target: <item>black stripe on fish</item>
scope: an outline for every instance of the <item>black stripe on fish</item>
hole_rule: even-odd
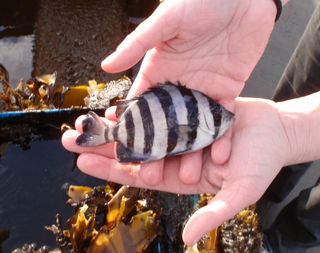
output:
[[[137,105],[139,109],[143,124],[144,134],[144,148],[143,153],[146,155],[152,154],[151,153],[154,140],[155,133],[153,132],[155,131],[151,112],[148,103],[143,96],[138,100]]]
[[[117,125],[113,128],[112,133],[113,137],[115,141],[118,141],[119,139],[118,133],[119,131],[119,125]]]
[[[152,90],[154,94],[158,99],[164,112],[166,119],[167,126],[168,132],[167,153],[169,153],[174,149],[177,144],[178,140],[178,125],[176,112],[173,103],[170,93],[163,89],[161,87],[157,88],[152,89]]]
[[[104,137],[106,141],[109,141],[109,135],[108,137],[109,131],[109,127],[106,127],[104,131]]]
[[[127,148],[132,149],[133,151],[134,147],[134,143],[135,131],[135,126],[133,120],[132,113],[129,109],[125,114],[125,124],[127,135]]]
[[[138,154],[133,151],[133,150],[128,148],[124,145],[120,143],[118,143],[117,142],[116,147],[117,160],[122,163],[141,162],[145,161],[149,159],[149,157],[148,155],[146,156],[142,154]]]
[[[192,146],[194,142],[197,137],[197,129],[199,125],[199,117],[198,119],[199,114],[199,110],[197,101],[193,94],[191,90],[183,86],[179,85],[177,87],[184,99],[185,105],[187,110],[187,114],[188,126],[189,126],[191,130],[188,134],[188,140],[186,146],[188,150],[192,149]]]
[[[214,123],[215,131],[213,138],[216,139],[219,133],[222,120],[222,107],[218,104],[214,102],[208,98],[210,109],[210,110],[212,114]]]

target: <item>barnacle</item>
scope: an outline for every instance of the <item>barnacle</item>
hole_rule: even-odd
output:
[[[91,109],[106,108],[113,104],[115,99],[124,99],[126,96],[131,86],[131,80],[125,76],[115,81],[111,81],[104,85],[98,84],[94,81],[89,81],[88,95],[85,99],[85,105]]]
[[[197,244],[192,247],[188,247],[185,252],[188,253],[257,253],[261,252],[262,242],[262,234],[259,230],[259,221],[257,213],[255,211],[255,205],[247,207],[241,211],[231,219],[223,223],[219,228],[215,229],[204,236],[201,239]],[[198,202],[198,206],[201,207],[207,204],[209,200],[213,198],[213,195],[209,194],[201,194]]]
[[[258,253],[261,251],[262,241],[262,235],[259,231],[258,226],[258,217],[254,207],[248,207],[240,212],[232,219],[222,224],[220,232],[221,240],[221,245],[224,251],[222,252],[231,253]]]

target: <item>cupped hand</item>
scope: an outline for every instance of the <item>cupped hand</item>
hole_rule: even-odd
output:
[[[193,245],[202,235],[218,226],[245,207],[257,201],[267,188],[280,170],[286,163],[290,146],[276,106],[272,101],[259,99],[238,98],[235,104],[236,119],[233,127],[232,152],[228,161],[223,165],[218,165],[213,162],[210,152],[210,148],[200,151],[201,157],[194,166],[196,171],[201,170],[197,180],[187,183],[181,180],[181,160],[183,156],[178,156],[162,160],[163,168],[161,180],[153,183],[146,182],[140,170],[148,170],[148,162],[142,166],[128,164],[124,165],[117,162],[114,157],[113,144],[109,144],[93,148],[81,148],[75,144],[75,139],[81,131],[80,118],[76,124],[77,130],[67,131],[63,136],[63,144],[67,150],[80,153],[78,160],[78,167],[85,172],[96,177],[123,184],[128,184],[135,187],[146,188],[177,193],[191,194],[196,193],[211,193],[216,194],[215,198],[206,206],[195,212],[189,220],[184,229],[183,238],[186,244]]]
[[[261,0],[257,1],[245,0],[164,0],[152,15],[136,28],[118,47],[115,52],[102,62],[102,68],[108,72],[118,72],[130,68],[135,64],[145,55],[139,72],[129,93],[129,98],[139,94],[148,88],[160,82],[170,81],[174,83],[179,81],[188,87],[201,91],[218,102],[222,104],[232,111],[234,110],[234,100],[240,93],[253,69],[263,53],[274,25],[276,10],[273,0]],[[231,132],[214,144],[211,151],[214,161],[220,165],[228,159],[230,152],[230,144]],[[150,169],[145,177],[155,181],[163,168],[163,164],[156,162],[149,165]],[[189,167],[191,161],[201,161],[201,152],[182,158],[183,168]],[[189,178],[190,173],[187,169],[181,172],[182,178]],[[199,172],[194,172],[192,178],[196,178]]]

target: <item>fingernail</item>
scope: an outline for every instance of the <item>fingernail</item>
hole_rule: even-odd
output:
[[[159,183],[158,176],[155,170],[150,169],[148,165],[144,164],[142,164],[140,168],[140,174],[143,179],[143,181],[147,184],[152,186],[157,184]]]

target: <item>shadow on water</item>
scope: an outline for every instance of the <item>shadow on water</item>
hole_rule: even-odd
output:
[[[74,0],[67,1],[61,0],[54,1],[48,0],[5,0],[0,2],[0,61],[10,73],[10,82],[15,85],[21,77],[26,80],[32,76],[47,73],[58,72],[58,82],[70,85],[84,83],[91,79],[104,82],[111,79],[115,79],[124,74],[112,75],[106,74],[100,70],[100,62],[104,57],[115,49],[118,44],[130,30],[129,16],[142,16],[151,12],[155,5],[156,1],[134,0],[123,1],[115,0],[94,0],[90,1]],[[35,242],[41,245],[55,246],[54,237],[44,230],[44,226],[53,224],[57,211],[65,218],[70,216],[72,209],[65,204],[66,196],[64,187],[66,183],[93,186],[104,182],[87,176],[76,170],[72,172],[74,164],[74,155],[64,150],[59,139],[59,134],[48,140],[39,139],[33,140],[30,135],[30,144],[25,151],[19,145],[0,143],[0,150],[4,151],[0,163],[0,229],[7,229],[10,233],[9,238],[3,244],[2,252],[9,252],[25,243]]]

